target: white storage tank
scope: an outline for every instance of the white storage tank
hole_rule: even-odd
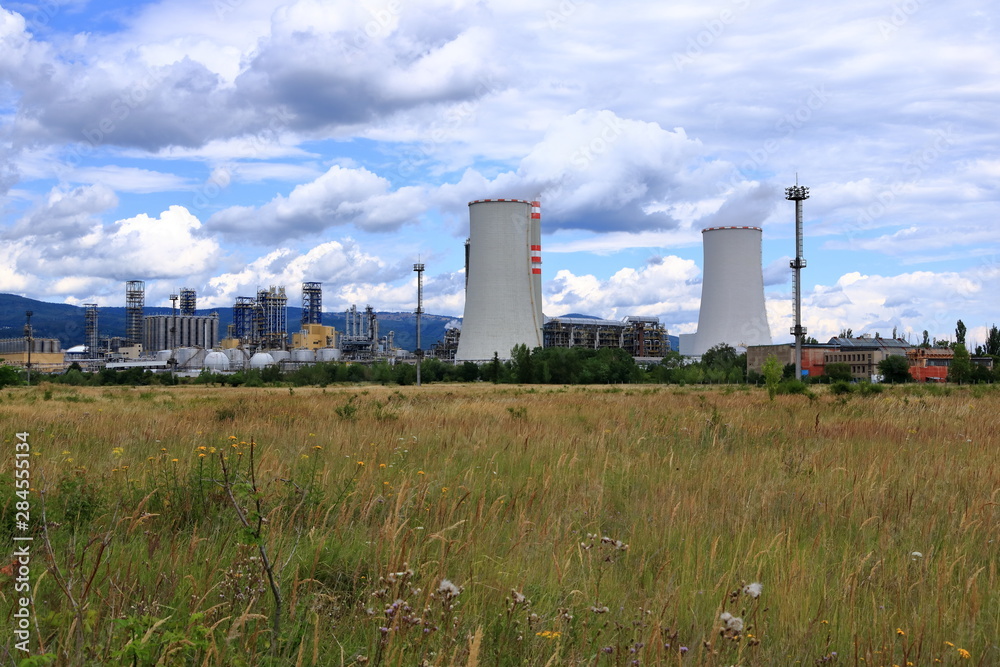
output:
[[[237,348],[230,348],[223,351],[229,360],[231,369],[241,369],[247,366],[248,360],[248,355],[244,350]]]
[[[271,354],[264,352],[258,352],[251,357],[249,363],[250,369],[262,369],[266,367],[275,365],[275,362]]]
[[[211,351],[205,356],[204,365],[204,369],[213,372],[222,372],[229,371],[230,367],[230,360],[224,352],[220,351]]]
[[[175,357],[179,368],[189,364],[195,357],[199,351],[197,348],[189,347],[181,347],[176,350]]]
[[[298,348],[291,351],[291,359],[293,362],[304,363],[313,363],[316,359],[316,355],[314,350],[306,348]]]
[[[290,359],[290,353],[285,350],[272,350],[268,352],[271,356],[275,363],[279,363]]]
[[[341,357],[341,350],[337,348],[322,348],[317,351],[316,358],[318,362],[326,362],[339,361]]]

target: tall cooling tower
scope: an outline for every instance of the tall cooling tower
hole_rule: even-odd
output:
[[[470,202],[470,235],[467,258],[467,279],[466,300],[461,335],[455,359],[459,361],[483,361],[493,359],[495,353],[500,359],[508,359],[514,345],[523,344],[530,349],[542,346],[540,204],[536,201],[505,199],[490,199]]]
[[[702,293],[698,329],[695,334],[681,336],[681,353],[687,356],[700,356],[713,346],[723,343],[736,347],[772,344],[765,308],[762,271],[761,229],[756,227],[715,227],[702,230],[704,255]]]

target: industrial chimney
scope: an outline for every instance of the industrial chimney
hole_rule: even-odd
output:
[[[702,230],[704,255],[701,305],[697,333],[680,336],[681,355],[700,356],[713,346],[723,343],[736,347],[771,344],[771,336],[767,320],[763,288],[761,240],[762,230],[756,227],[715,227]]]
[[[514,345],[523,344],[530,349],[542,346],[540,202],[510,199],[487,199],[470,202],[470,235],[468,248],[466,300],[461,334],[455,361],[484,361],[493,359],[495,354],[501,359],[508,359]]]

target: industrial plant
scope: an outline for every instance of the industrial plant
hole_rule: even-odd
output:
[[[417,363],[426,356],[457,363],[510,359],[515,346],[624,351],[642,364],[656,363],[672,350],[666,329],[657,317],[627,315],[621,321],[574,315],[547,318],[542,312],[541,203],[536,199],[482,199],[469,202],[469,235],[465,243],[466,296],[463,320],[447,324],[442,338],[425,351],[420,348],[423,263],[413,264],[418,276],[416,349],[411,352],[397,348],[393,330],[383,334],[374,307],[350,306],[344,313],[342,330],[323,324],[323,285],[312,280],[301,284],[301,319],[290,332],[286,286],[272,285],[235,298],[231,320],[222,332],[219,312],[198,312],[196,290],[187,286],[170,295],[170,312],[147,312],[144,280],[128,280],[125,285],[125,336],[100,336],[100,309],[93,303],[84,304],[84,344],[63,352],[57,339],[34,338],[29,310],[24,337],[0,340],[0,353],[7,362],[43,371],[59,371],[71,359],[87,369],[135,367],[178,374],[219,373],[275,367],[285,371],[330,360],[357,363]],[[797,375],[819,375],[828,363],[847,364],[855,378],[873,378],[879,362],[890,355],[907,355],[918,379],[944,379],[950,362],[944,350],[917,350],[900,340],[836,338],[825,344],[806,344],[801,319],[801,270],[806,266],[802,246],[802,201],[808,198],[808,188],[797,185],[786,189],[786,199],[795,202],[796,254],[790,265],[794,273],[795,324],[793,345],[772,345],[764,299],[762,265],[762,229],[751,226],[710,227],[702,230],[704,259],[701,303],[696,333],[680,335],[680,355],[695,359],[721,344],[748,351],[748,369],[759,370],[770,355],[795,366]]]

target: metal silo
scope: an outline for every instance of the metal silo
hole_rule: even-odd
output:
[[[455,359],[459,361],[483,361],[492,359],[495,353],[500,359],[508,359],[512,348],[521,343],[532,349],[542,344],[540,215],[537,202],[511,199],[488,199],[470,202],[470,228],[466,298],[462,330]]]
[[[762,273],[761,229],[757,227],[714,227],[702,230],[704,252],[702,294],[697,333],[681,336],[681,353],[687,356],[700,356],[713,346],[723,343],[736,347],[772,344],[765,306]]]

